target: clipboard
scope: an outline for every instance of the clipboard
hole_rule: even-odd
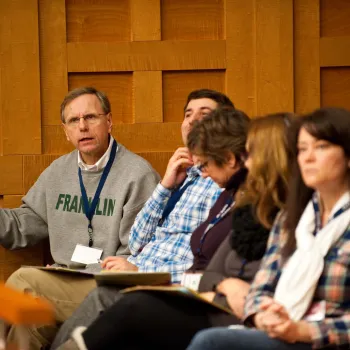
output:
[[[144,285],[165,285],[171,283],[171,274],[167,272],[144,272],[126,271],[122,272],[112,271],[101,271],[103,272],[93,274],[97,284],[98,285],[123,285],[127,286]]]
[[[95,272],[87,270],[83,268],[76,268],[74,269],[66,267],[58,267],[52,266],[48,267],[40,266],[23,266],[21,267],[34,268],[41,270],[56,273],[60,273],[77,275],[84,276],[89,276],[93,277],[98,285],[116,285],[121,286],[150,285],[167,285],[171,283],[171,274],[167,272],[146,272],[124,271],[117,271],[103,270],[99,272]]]
[[[57,273],[72,274],[79,275],[92,276],[95,274],[94,273],[90,271],[85,271],[87,270],[83,268],[81,269],[78,268],[74,269],[66,267],[52,266],[48,267],[40,266],[30,266],[24,265],[23,268],[35,268],[40,270],[52,272]]]

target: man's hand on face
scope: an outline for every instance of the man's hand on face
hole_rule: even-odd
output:
[[[161,182],[164,187],[168,189],[172,189],[182,183],[186,177],[186,168],[194,165],[190,151],[185,147],[178,148],[170,159],[167,167],[166,172]]]
[[[106,269],[106,270],[127,271],[138,271],[138,267],[131,263],[127,261],[127,259],[123,257],[113,256],[109,256],[103,260],[101,264],[102,268]]]

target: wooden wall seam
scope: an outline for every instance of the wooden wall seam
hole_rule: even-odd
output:
[[[128,71],[147,70],[145,71],[174,70],[203,69],[222,69],[226,68],[226,44],[224,40],[218,40],[216,41],[161,41],[139,42],[99,43],[67,43],[68,67],[68,72],[97,72]]]
[[[1,78],[1,99],[0,104],[2,119],[2,151],[4,155],[27,154],[41,154],[41,116],[40,73],[38,27],[38,5],[37,0],[1,0],[0,5],[0,14],[1,30],[0,35],[2,63]]]
[[[299,114],[310,112],[316,108],[320,107],[320,17],[320,5],[319,0],[294,0],[294,100],[295,112]]]
[[[43,125],[55,125],[60,123],[60,115],[59,110],[61,102],[68,91],[67,62],[66,39],[66,21],[65,0],[39,0],[39,22],[40,64],[41,97],[42,115],[42,121]]]
[[[131,14],[131,41],[156,41],[161,40],[161,0],[130,0]]]
[[[249,116],[254,116],[257,112],[256,85],[256,37],[255,24],[256,8],[255,0],[225,0],[225,6],[226,50],[226,77],[225,82],[226,88],[226,92],[232,100],[237,108],[241,109],[246,112]]]

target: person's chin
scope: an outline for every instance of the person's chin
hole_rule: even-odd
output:
[[[317,188],[320,182],[313,178],[307,177],[309,178],[304,179],[304,182],[307,187],[313,188]]]
[[[84,145],[79,145],[79,150],[81,153],[89,155],[95,153],[96,151],[96,145],[90,144],[86,144]]]

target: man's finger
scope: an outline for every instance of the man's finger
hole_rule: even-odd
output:
[[[106,268],[109,270],[113,268],[117,268],[119,267],[119,263],[115,261],[110,261],[112,262],[108,262],[106,265]]]
[[[174,169],[177,169],[182,166],[192,166],[193,164],[194,163],[190,160],[186,158],[182,158],[178,159],[178,160],[174,162],[173,167],[174,165]]]
[[[104,267],[105,267],[108,262],[117,260],[119,258],[114,256],[113,256],[109,256],[107,257],[102,261],[101,266]]]

